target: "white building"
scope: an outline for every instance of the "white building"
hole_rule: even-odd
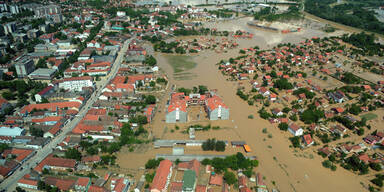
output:
[[[295,136],[299,136],[303,135],[304,130],[300,127],[297,125],[293,123],[290,125],[289,126],[288,131]]]
[[[126,12],[124,11],[117,11],[117,15],[118,17],[122,17],[126,16]]]
[[[83,87],[94,87],[93,80],[92,82],[92,77],[86,76],[82,76],[84,77],[76,77],[68,78],[58,81],[59,89],[63,89],[73,91],[82,91]]]

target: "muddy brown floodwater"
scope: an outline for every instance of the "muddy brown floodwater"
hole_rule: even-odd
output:
[[[265,176],[267,185],[271,188],[276,188],[281,191],[308,192],[340,191],[357,192],[366,191],[359,182],[369,183],[367,179],[357,175],[340,167],[335,171],[322,167],[321,163],[323,160],[319,155],[315,154],[316,147],[304,151],[295,151],[290,145],[287,134],[282,132],[272,125],[258,116],[256,107],[250,106],[236,95],[237,83],[232,81],[227,81],[225,76],[220,73],[216,64],[221,60],[238,56],[239,49],[235,49],[225,53],[216,53],[212,51],[204,51],[193,57],[197,65],[194,69],[187,70],[195,75],[191,79],[179,80],[174,79],[173,75],[174,71],[162,54],[158,53],[155,54],[159,67],[168,75],[170,84],[190,88],[199,85],[205,85],[212,89],[217,89],[218,93],[223,99],[225,103],[230,109],[230,120],[226,121],[218,121],[212,122],[212,125],[219,125],[227,128],[224,130],[211,130],[207,137],[202,133],[196,133],[197,139],[204,139],[213,135],[216,139],[237,140],[245,140],[253,151],[248,155],[256,155],[260,162],[260,166],[254,171],[260,172]],[[285,42],[298,43],[306,37],[319,36],[327,35],[321,32],[311,33],[281,35],[273,34],[273,40],[269,40],[266,32],[258,32],[252,31],[255,35],[254,39],[250,40],[247,39],[239,40],[240,48],[258,46],[262,48],[270,48],[280,42]],[[149,158],[153,158],[155,154],[164,153],[171,153],[171,149],[149,149],[142,153],[120,153],[118,156],[118,162],[120,166],[133,168],[142,167]],[[174,125],[164,124],[165,115],[164,110],[166,99],[164,97],[159,105],[160,112],[157,113],[153,122],[150,126],[151,133],[157,138],[174,138],[180,135],[179,139],[187,139],[187,136],[176,132],[172,134],[170,132]],[[273,137],[268,139],[267,134],[262,133],[262,128],[267,128],[268,133]],[[249,114],[254,114],[254,119],[247,119]],[[203,153],[191,148],[190,151],[194,153]],[[234,154],[237,150],[228,150]],[[276,185],[271,184],[273,180]]]

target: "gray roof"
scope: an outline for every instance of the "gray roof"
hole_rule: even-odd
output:
[[[154,146],[155,148],[164,147],[173,147],[175,145],[201,145],[206,141],[204,140],[157,140],[154,142]],[[229,141],[224,141],[227,146],[228,142]]]
[[[244,141],[231,141],[231,144],[234,145],[244,145],[247,143]]]
[[[205,159],[222,158],[224,158],[228,156],[226,155],[206,155],[190,154],[178,155],[160,154],[156,154],[156,159],[163,158],[163,159],[167,159],[171,161],[175,161],[178,159],[183,162],[191,161],[195,159],[199,161],[203,161]]]
[[[224,158],[228,156],[226,155],[208,155],[190,154],[179,155],[161,154],[156,154],[156,159],[163,158],[161,159],[166,159],[172,161],[176,161],[177,159],[182,162],[184,162],[191,161],[195,159],[199,161],[203,161],[205,159],[222,158]],[[258,158],[255,156],[248,156],[247,159],[254,160]]]
[[[28,75],[31,76],[46,76],[48,77],[54,74],[56,70],[54,69],[43,68],[39,68],[37,69],[30,74]]]

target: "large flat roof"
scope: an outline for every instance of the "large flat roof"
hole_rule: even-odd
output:
[[[24,133],[24,129],[17,127],[11,127],[13,128],[7,127],[0,127],[0,136],[9,136],[13,137],[22,135]]]
[[[203,161],[205,159],[221,158],[225,158],[229,155],[209,155],[191,154],[178,155],[166,154],[156,154],[156,159],[163,158],[161,159],[166,159],[171,161],[175,161],[178,160],[182,162],[186,162],[191,161],[195,159],[199,161]],[[245,158],[253,160],[257,159],[257,157],[255,156],[248,156]]]
[[[154,142],[154,146],[155,148],[164,147],[173,147],[175,145],[201,145],[207,140],[157,140]],[[224,141],[226,144],[227,146],[228,142],[228,141]]]

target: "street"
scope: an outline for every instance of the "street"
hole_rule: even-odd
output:
[[[67,134],[73,130],[76,126],[83,118],[94,103],[98,98],[100,96],[101,92],[105,87],[110,80],[115,77],[120,67],[120,66],[128,47],[128,44],[136,37],[132,37],[124,42],[123,46],[118,55],[115,61],[107,78],[103,79],[100,86],[95,88],[95,90],[91,96],[87,101],[73,120],[68,123],[67,125],[62,128],[61,133],[54,138],[45,146],[41,149],[37,150],[37,153],[18,168],[16,169],[14,173],[4,180],[0,185],[0,190],[14,191],[17,186],[17,181],[20,179],[45,158],[51,153],[56,146],[64,140]]]

